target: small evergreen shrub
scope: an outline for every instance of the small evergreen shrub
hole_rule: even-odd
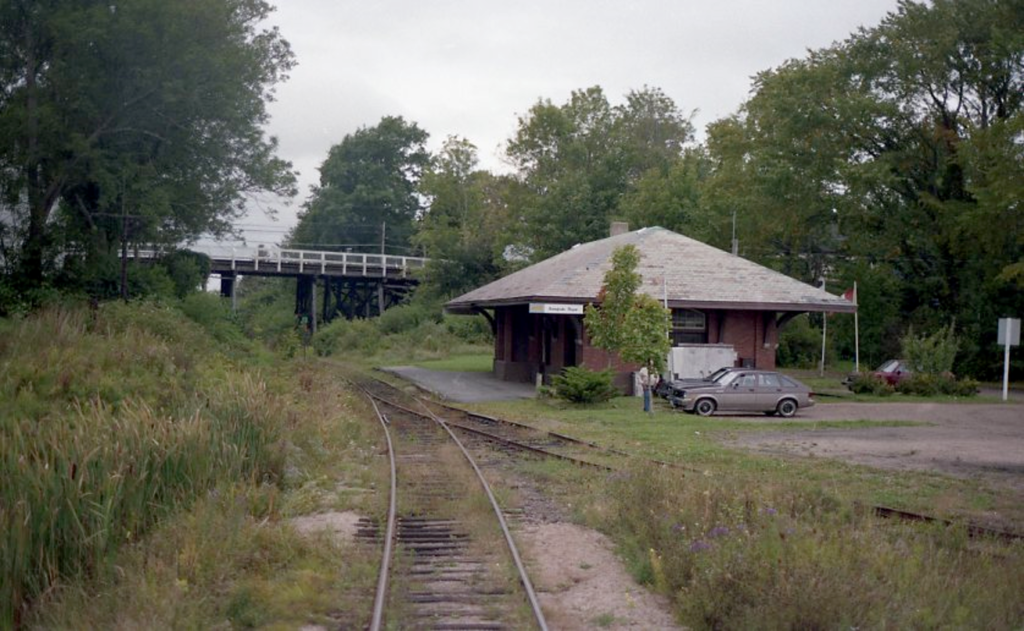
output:
[[[568,367],[561,375],[555,376],[552,380],[553,393],[555,397],[574,403],[586,404],[606,402],[619,394],[612,384],[612,374],[610,370],[596,371],[581,367]]]

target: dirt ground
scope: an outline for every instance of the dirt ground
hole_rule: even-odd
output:
[[[728,443],[761,453],[811,456],[837,459],[886,469],[933,471],[960,477],[977,479],[1024,494],[1024,406],[1020,403],[992,404],[936,403],[827,403],[803,410],[793,420],[806,422],[807,429],[776,432],[743,433]],[[897,420],[923,422],[921,426],[853,428],[849,429],[815,428],[815,422],[827,420]],[[764,423],[765,416],[739,418],[754,423]]]
[[[591,629],[682,629],[673,621],[666,599],[650,592],[636,583],[628,574],[613,550],[613,544],[603,534],[569,523],[561,522],[527,525],[516,535],[524,544],[524,555],[531,567],[531,579],[534,583],[550,628],[565,631],[575,631]]]

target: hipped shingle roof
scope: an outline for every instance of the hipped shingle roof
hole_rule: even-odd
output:
[[[641,291],[661,300],[666,296],[669,307],[678,308],[832,312],[855,312],[857,306],[845,299],[745,259],[660,227],[639,230],[575,246],[569,250],[469,292],[447,303],[446,310],[453,313],[470,313],[475,309],[532,302],[583,303],[593,302],[602,287],[605,273],[611,268],[612,253],[617,248],[631,243],[642,253],[638,269],[643,279]]]

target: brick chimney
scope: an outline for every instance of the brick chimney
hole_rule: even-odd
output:
[[[629,232],[629,226],[628,222],[612,221],[610,227],[610,236],[612,237],[620,235]]]

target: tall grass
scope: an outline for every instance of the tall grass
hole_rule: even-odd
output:
[[[135,540],[159,518],[223,480],[273,478],[279,475],[283,460],[279,444],[281,410],[260,380],[245,374],[210,370],[206,362],[212,342],[181,316],[146,304],[96,311],[59,309],[0,328],[0,557],[0,628],[16,625],[25,604],[63,580],[88,574],[106,562],[121,544]]]
[[[985,546],[968,540],[963,529],[923,531],[919,528],[879,521],[824,492],[732,486],[716,479],[687,477],[647,468],[616,478],[607,526],[617,531],[636,573],[671,597],[685,624],[697,628],[963,628],[1012,629],[1024,624],[1024,547]]]

